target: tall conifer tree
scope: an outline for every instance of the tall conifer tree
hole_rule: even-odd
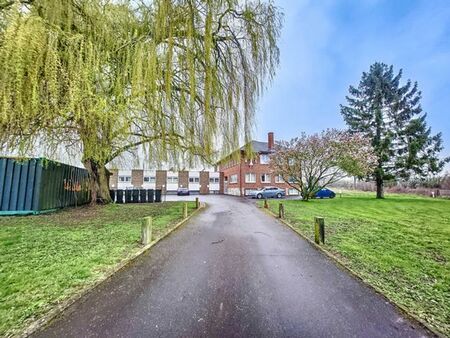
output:
[[[372,140],[372,144],[378,157],[378,163],[373,173],[377,188],[377,198],[384,198],[384,180],[401,179],[406,180],[413,176],[422,178],[440,172],[445,164],[450,159],[440,159],[438,155],[443,148],[441,134],[432,135],[431,131],[426,122],[426,113],[424,113],[420,104],[421,95],[417,83],[407,79],[406,84],[401,84],[402,70],[395,74],[393,67],[382,63],[376,63],[370,66],[369,73],[364,71],[358,87],[350,86],[349,91],[350,95],[346,96],[347,105],[341,105],[341,112],[350,131],[363,133]]]

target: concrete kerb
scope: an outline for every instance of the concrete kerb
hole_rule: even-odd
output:
[[[42,317],[31,323],[23,332],[15,336],[19,337],[27,337],[43,329],[52,321],[63,314],[65,310],[98,287],[99,286],[111,278],[117,273],[126,267],[162,240],[169,236],[202,210],[206,208],[208,204],[201,202],[198,209],[196,209],[189,215],[163,234],[162,236],[154,240],[131,255],[123,259],[120,263],[109,270],[98,280],[82,289],[77,293],[55,307]]]
[[[428,331],[435,336],[441,338],[447,337],[442,333],[431,327],[424,321],[420,318],[409,312],[403,305],[397,304],[386,296],[381,289],[375,286],[368,283],[355,271],[349,267],[340,259],[332,253],[316,243],[301,232],[295,227],[291,224],[285,219],[280,219],[277,214],[268,209],[257,207],[267,214],[273,217],[278,221],[289,228],[293,231],[299,236],[303,239],[307,241],[311,246],[322,253],[337,264],[338,268],[345,271],[350,274],[354,277],[373,290],[403,314],[410,319],[418,323],[422,327]]]

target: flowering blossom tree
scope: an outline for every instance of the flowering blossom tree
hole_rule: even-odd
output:
[[[304,200],[310,199],[321,189],[347,176],[365,176],[372,171],[377,159],[369,140],[360,134],[352,134],[334,129],[330,129],[318,134],[314,134],[309,136],[304,133],[299,137],[286,141],[281,141],[276,144],[275,151],[271,156],[271,165],[274,172],[282,177],[287,184],[301,193]]]

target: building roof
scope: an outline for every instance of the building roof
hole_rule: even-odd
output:
[[[229,158],[234,154],[238,152],[246,151],[246,147],[250,142],[252,150],[254,153],[265,154],[269,154],[273,152],[273,150],[268,149],[268,142],[264,142],[253,140],[241,147],[237,150],[217,161],[216,164],[217,165],[224,160]]]
[[[263,142],[252,140],[251,143],[252,148],[254,152],[259,153],[269,153],[271,152],[268,147],[268,142]],[[243,151],[245,150],[245,146],[243,146],[239,149]]]

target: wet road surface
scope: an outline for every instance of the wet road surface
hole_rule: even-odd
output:
[[[287,228],[255,207],[254,202],[226,196],[202,196],[209,207],[183,227],[158,244],[131,265],[69,308],[65,315],[56,320],[45,330],[35,335],[39,337],[424,337],[428,333],[404,317],[380,296],[335,266],[332,262]]]

